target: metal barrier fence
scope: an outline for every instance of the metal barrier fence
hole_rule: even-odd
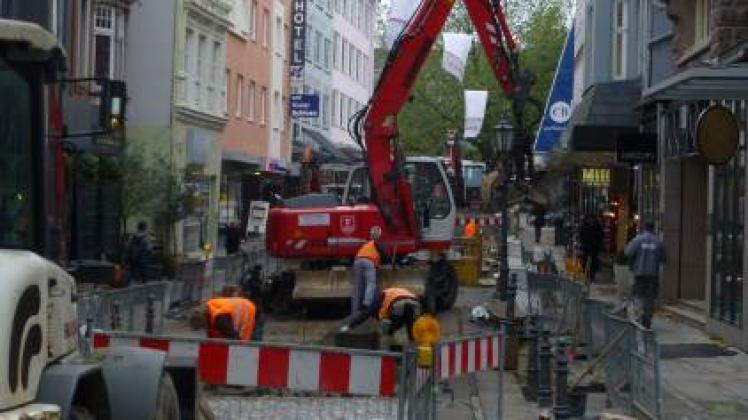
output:
[[[144,331],[159,332],[163,330],[164,319],[163,315],[168,308],[170,282],[163,281],[131,286],[126,288],[102,291],[94,291],[78,296],[77,305],[79,324],[90,323],[90,327],[129,331]]]
[[[659,349],[654,332],[645,328],[638,323],[609,314],[605,318],[606,339],[612,347],[610,354],[605,358],[604,367],[606,382],[606,389],[609,401],[616,407],[623,408],[629,413],[641,418],[656,419],[660,418],[660,399]]]
[[[527,272],[527,291],[523,296],[526,300],[527,314],[537,320],[536,326],[542,330],[548,330],[557,335],[571,335],[576,336],[581,329],[583,303],[587,295],[586,287],[581,283],[557,275],[532,272]]]
[[[599,355],[607,342],[607,336],[605,320],[614,306],[610,303],[594,299],[586,298],[583,303],[583,316],[582,329],[578,337],[586,345],[587,355],[593,357]]]
[[[265,388],[325,395],[363,396],[382,400],[385,404],[373,404],[396,415],[398,419],[432,420],[437,418],[437,385],[439,381],[461,374],[498,368],[499,381],[498,396],[499,401],[498,418],[501,419],[503,404],[502,386],[505,338],[503,330],[492,335],[468,337],[437,344],[434,348],[435,363],[426,368],[419,367],[415,351],[411,348],[401,353],[332,347],[256,342],[243,343],[232,340],[206,339],[106,331],[95,331],[89,343],[94,350],[112,347],[139,347],[165,351],[169,356],[194,359],[201,383],[209,385]],[[386,409],[396,405],[396,410]]]

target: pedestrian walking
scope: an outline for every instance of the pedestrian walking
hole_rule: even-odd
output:
[[[630,262],[635,281],[632,293],[634,298],[638,300],[642,308],[640,323],[647,328],[651,328],[651,321],[658,292],[658,285],[659,267],[666,259],[664,247],[661,240],[654,232],[654,225],[650,222],[645,222],[641,232],[628,243],[625,249],[625,253]]]
[[[341,327],[341,332],[346,332],[362,323],[376,312],[377,286],[376,276],[378,267],[385,253],[382,247],[378,242],[381,236],[381,228],[376,226],[371,228],[370,233],[370,240],[360,247],[355,258],[353,266],[352,284],[351,307],[351,315],[348,322]]]
[[[599,254],[603,245],[604,233],[603,228],[598,218],[590,215],[586,216],[580,229],[580,239],[582,250],[582,256],[587,275],[587,279],[590,283],[595,282],[596,274],[599,269]]]
[[[534,219],[533,223],[535,228],[535,242],[539,243],[540,241],[542,230],[546,223],[546,210],[544,206],[536,204],[534,211]]]
[[[140,221],[137,226],[137,231],[133,234],[128,243],[126,250],[126,260],[129,270],[128,283],[134,281],[138,283],[144,283],[147,279],[147,271],[148,265],[152,252],[152,245],[148,233],[147,222]]]
[[[464,229],[463,236],[468,239],[473,238],[477,235],[478,228],[474,218],[470,218]]]
[[[206,328],[206,337],[211,338],[231,339],[245,342],[262,339],[258,333],[260,329],[256,327],[258,313],[255,304],[248,299],[241,297],[216,297],[208,300],[201,306],[191,313],[189,320],[190,326],[196,330]]]

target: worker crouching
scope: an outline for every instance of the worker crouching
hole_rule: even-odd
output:
[[[413,326],[416,320],[421,315],[421,306],[416,295],[406,289],[400,288],[388,288],[383,291],[380,296],[381,305],[377,314],[382,326],[382,333],[391,336],[394,334],[405,325],[409,341],[413,341]]]
[[[261,340],[261,328],[256,328],[257,318],[258,318],[257,309],[254,303],[248,299],[240,297],[220,297],[207,300],[199,309],[190,314],[190,325],[194,330],[205,328],[207,337],[211,338],[230,339],[246,342],[253,340]]]

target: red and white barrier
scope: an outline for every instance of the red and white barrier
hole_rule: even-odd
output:
[[[480,337],[442,343],[439,347],[438,351],[439,355],[437,367],[437,374],[440,380],[446,379],[463,374],[479,371],[494,369],[500,367],[500,359],[502,342],[500,334],[495,336]]]
[[[170,356],[195,357],[202,382],[215,385],[233,385],[315,392],[325,392],[345,394],[389,397],[394,395],[396,380],[396,356],[369,352],[329,350],[323,348],[284,346],[233,344],[217,341],[128,336],[98,333],[93,336],[93,348],[103,348],[119,346],[148,348],[166,351]]]
[[[466,226],[470,219],[475,219],[477,225],[481,227],[492,226],[501,226],[501,215],[491,215],[489,216],[485,215],[480,216],[458,216],[455,220],[455,226]]]

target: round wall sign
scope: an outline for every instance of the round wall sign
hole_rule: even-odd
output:
[[[702,112],[698,119],[696,129],[696,143],[699,154],[710,164],[715,165],[721,165],[727,163],[735,154],[737,150],[739,141],[739,124],[735,115],[730,109],[717,105],[708,108]]]

